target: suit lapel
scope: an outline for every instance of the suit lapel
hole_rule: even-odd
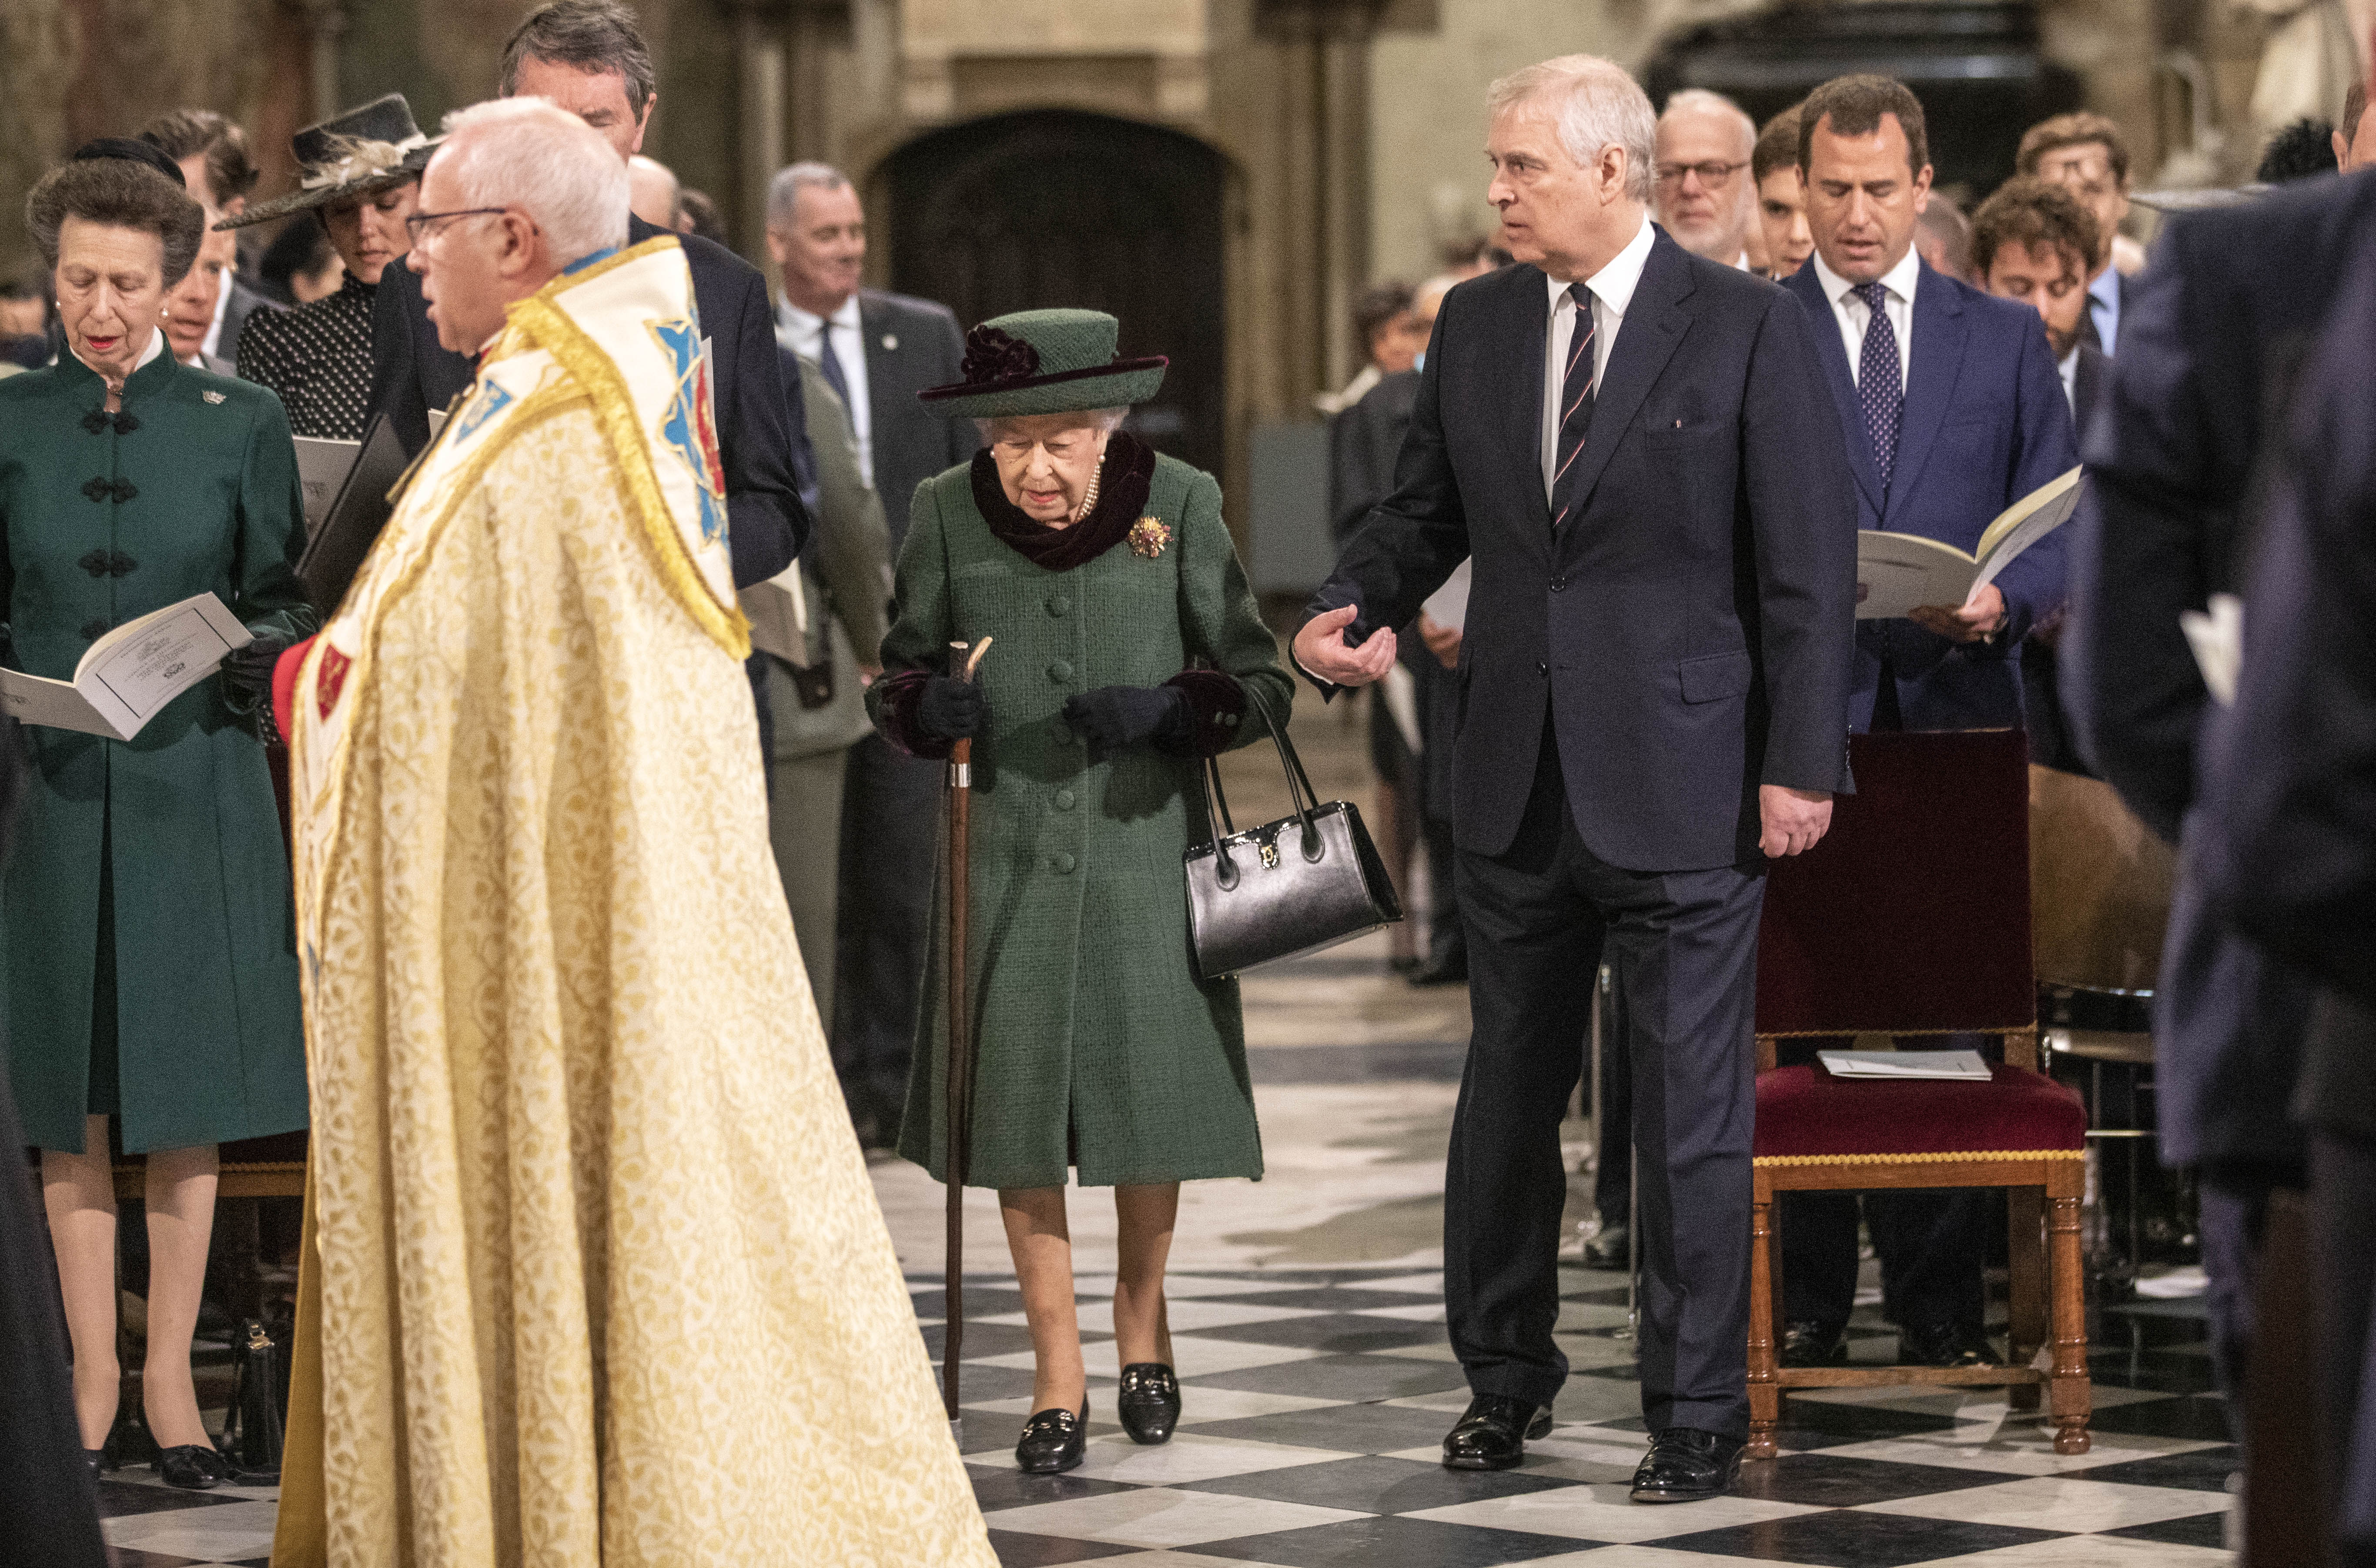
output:
[[[1871,444],[1831,302],[1824,298],[1820,277],[1812,257],[1782,285],[1798,295],[1811,313],[1810,324],[1827,382],[1832,390],[1858,485],[1876,520],[1884,513],[1884,499],[1871,451]]]
[[[879,309],[867,291],[861,291],[860,331],[867,377],[871,426],[879,441],[882,427],[882,389],[897,382],[890,362],[897,349],[885,347],[885,343],[897,344],[897,337],[887,331]]]
[[[1550,539],[1550,517],[1541,478],[1541,436],[1550,313],[1544,274],[1531,266],[1518,269],[1527,280],[1514,301],[1514,338],[1525,346],[1519,362],[1532,371],[1504,378],[1507,410],[1503,425],[1514,436],[1512,459],[1528,478],[1522,487],[1526,495],[1529,538],[1542,544]]]
[[[1691,316],[1677,305],[1693,290],[1683,252],[1662,231],[1655,230],[1653,244],[1619,328],[1616,342],[1596,392],[1585,447],[1578,456],[1577,516],[1579,519],[1598,480],[1646,395],[1674,352],[1689,325]]]
[[[1897,453],[1891,486],[1892,507],[1912,494],[1953,402],[1964,356],[1967,327],[1954,286],[1924,265],[1920,265],[1912,309],[1911,355]]]

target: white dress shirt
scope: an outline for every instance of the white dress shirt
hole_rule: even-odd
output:
[[[1920,272],[1919,255],[1909,245],[1906,255],[1879,279],[1885,289],[1884,310],[1896,339],[1902,394],[1910,373],[1912,337],[1912,304]],[[1809,265],[1814,267],[1825,298],[1830,301],[1841,333],[1852,382],[1859,378],[1863,340],[1871,312],[1855,291],[1856,287],[1830,269],[1818,251],[1811,255]]]
[[[847,410],[854,431],[861,473],[871,486],[873,482],[871,437],[871,409],[864,339],[858,295],[854,291],[829,318],[822,317],[784,301],[778,308],[778,340],[812,362],[822,362],[822,335],[830,329],[833,350],[848,387]]]
[[[2075,373],[2079,358],[2079,346],[2075,341],[2071,350],[2061,357],[2057,365],[2058,374],[2068,402],[2076,415]]]
[[[1634,238],[1585,283],[1594,303],[1594,383],[1596,390],[1603,378],[1628,305],[1640,279],[1655,237],[1646,216]],[[1579,313],[1568,283],[1545,275],[1551,310],[1545,363],[1540,440],[1541,469],[1548,500],[1558,466],[1558,448],[1566,366]]]
[[[229,268],[222,274],[217,291],[217,298],[210,324],[199,345],[202,356],[217,356],[226,317],[233,274]]]

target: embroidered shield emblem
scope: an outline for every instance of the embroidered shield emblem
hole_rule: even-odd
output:
[[[698,326],[692,318],[651,322],[648,328],[671,364],[676,383],[674,394],[663,413],[659,432],[663,443],[683,462],[695,479],[704,542],[716,542],[727,535],[727,517],[722,493],[722,461],[718,444],[707,357],[703,354]]]
[[[326,643],[316,668],[315,689],[317,709],[321,719],[327,722],[342,691],[344,681],[351,667],[352,659]]]

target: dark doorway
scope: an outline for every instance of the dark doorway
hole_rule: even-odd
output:
[[[1129,426],[1159,450],[1217,473],[1222,465],[1225,429],[1224,159],[1186,135],[1138,123],[1076,112],[1038,111],[991,117],[931,133],[897,149],[884,167],[882,188],[889,201],[892,288],[950,305],[965,327],[1010,311],[1059,305],[1103,310],[1120,318],[1122,355],[1167,354],[1172,364],[1157,399],[1138,409]]]

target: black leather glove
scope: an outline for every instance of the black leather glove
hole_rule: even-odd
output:
[[[273,677],[279,657],[291,645],[285,638],[261,636],[229,653],[218,671],[223,700],[233,716],[245,721],[260,741],[268,743],[277,738],[272,702]]]
[[[970,738],[980,731],[986,715],[986,707],[980,684],[935,674],[927,681],[918,703],[916,721],[925,733],[941,740],[953,741]]]
[[[1194,716],[1186,693],[1169,685],[1147,687],[1111,685],[1070,697],[1063,708],[1063,721],[1094,748],[1108,751],[1154,744],[1179,744],[1194,731]]]

